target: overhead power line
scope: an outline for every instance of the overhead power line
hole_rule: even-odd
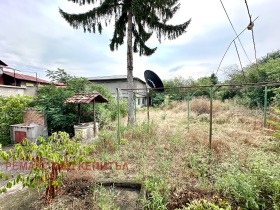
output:
[[[245,0],[245,2],[249,18],[250,22],[247,28],[247,29],[252,31],[252,37],[254,48],[255,58],[257,71],[258,69],[257,56],[256,47],[254,35],[254,29],[253,31],[254,23],[252,21],[251,17],[253,16],[250,14],[249,7],[247,1],[248,0]]]
[[[241,41],[232,23],[231,19],[230,19],[228,14],[226,10],[222,1],[223,0],[220,0],[222,6],[224,10],[231,25],[239,41],[240,45],[241,45],[244,52],[247,58],[250,62],[251,63],[252,63],[248,56],[248,55],[245,50]]]
[[[241,68],[245,83],[247,83],[245,75],[242,64],[238,50],[235,40],[234,42],[235,48],[237,53]]]
[[[216,76],[218,72],[222,63],[224,58],[233,42],[245,31],[246,31],[247,27],[243,29],[230,43],[223,56],[221,60],[217,69],[216,74]],[[254,19],[253,22],[254,23],[258,18],[258,17]]]

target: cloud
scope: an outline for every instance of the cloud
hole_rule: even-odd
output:
[[[169,70],[169,72],[175,72],[184,67],[186,65],[177,65],[179,66],[174,67]]]
[[[93,5],[80,6],[64,0],[49,1],[45,0],[35,1],[31,0],[15,0],[11,1],[0,1],[0,13],[3,18],[0,19],[0,41],[1,59],[12,67],[32,72],[36,71],[44,77],[46,69],[53,69],[62,68],[72,75],[81,76],[98,76],[126,74],[126,43],[114,52],[110,52],[109,45],[113,30],[113,25],[104,29],[102,35],[96,34],[84,33],[82,29],[75,30],[59,15],[58,7],[70,13],[81,13],[91,9]],[[219,1],[195,0],[197,1],[181,1],[181,8],[170,23],[179,24],[192,18],[192,22],[187,29],[187,33],[175,40],[163,40],[160,44],[155,35],[147,42],[149,46],[158,48],[155,54],[149,57],[140,57],[134,53],[134,75],[142,79],[145,70],[150,69],[154,71],[164,79],[169,79],[174,76],[180,76],[197,78],[201,76],[207,76],[216,71],[223,55],[229,44],[235,36]],[[255,25],[254,30],[257,53],[258,57],[264,56],[269,52],[279,49],[280,28],[274,25],[280,21],[280,2],[276,0],[256,0],[248,2],[253,18],[260,16]],[[229,1],[223,0],[224,4],[237,32],[241,31],[249,24],[249,19],[244,1]],[[240,37],[248,55],[251,61],[255,61],[251,31],[245,31]],[[222,69],[232,64],[239,64],[237,54],[232,44],[221,66]],[[250,64],[238,42],[236,42],[243,66]],[[222,76],[222,71],[217,72]]]

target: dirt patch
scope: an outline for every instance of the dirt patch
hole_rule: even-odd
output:
[[[184,208],[182,207],[187,206],[194,200],[199,200],[201,199],[210,200],[208,201],[213,200],[215,193],[211,191],[204,189],[196,187],[194,187],[190,185],[190,186],[185,187],[184,189],[178,190],[174,188],[170,194],[168,203],[167,208],[170,210],[178,209],[179,208]]]
[[[16,188],[16,191],[9,191],[6,193],[1,195],[0,198],[0,205],[1,205],[0,209],[7,210],[16,210],[14,209],[21,210],[28,210],[30,209],[30,205],[35,202],[38,198],[39,197],[39,193],[37,189],[31,188],[26,188],[20,189]]]

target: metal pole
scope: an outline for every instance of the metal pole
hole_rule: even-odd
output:
[[[265,90],[264,101],[264,126],[266,129],[267,123],[267,86],[265,86]]]
[[[148,125],[149,125],[150,118],[149,113],[149,108],[150,104],[148,90],[147,93],[147,111]]]
[[[210,89],[210,126],[209,141],[209,146],[211,149],[212,139],[212,126],[213,110],[213,86],[211,86]]]
[[[96,121],[95,108],[95,98],[93,101],[93,110],[94,124],[94,137],[96,137]]]
[[[14,70],[14,86],[16,86],[16,81],[15,72],[15,68]]]
[[[136,98],[137,100],[136,95],[134,92],[134,108],[135,120],[135,124],[136,122]]]
[[[120,112],[119,97],[119,88],[117,88],[117,109],[118,117],[117,115],[118,119],[118,129],[117,133],[118,141],[118,149],[120,146],[120,141],[121,137],[120,128]]]
[[[38,79],[37,72],[35,72],[36,74],[36,87],[38,91]]]
[[[80,104],[78,104],[78,124],[80,124],[80,115],[81,113],[80,108]]]
[[[188,105],[188,130],[189,132],[190,124],[190,96],[189,93],[187,97]]]

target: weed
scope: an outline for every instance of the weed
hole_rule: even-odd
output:
[[[210,210],[231,210],[231,208],[228,204],[224,204],[220,206],[213,203],[209,201],[205,200],[195,200],[191,202],[189,206],[184,208],[183,210],[207,210],[205,209]]]
[[[159,177],[154,176],[149,178],[145,180],[145,188],[147,192],[147,198],[143,200],[143,205],[145,210],[163,210],[167,209],[166,204],[167,206],[167,199],[169,192],[169,188],[164,184],[163,180]]]
[[[102,210],[117,210],[120,208],[116,205],[116,201],[118,197],[118,195],[114,188],[110,187],[112,188],[107,189],[101,185],[96,189],[94,189],[93,194],[93,198],[96,203],[97,203],[98,207]]]

